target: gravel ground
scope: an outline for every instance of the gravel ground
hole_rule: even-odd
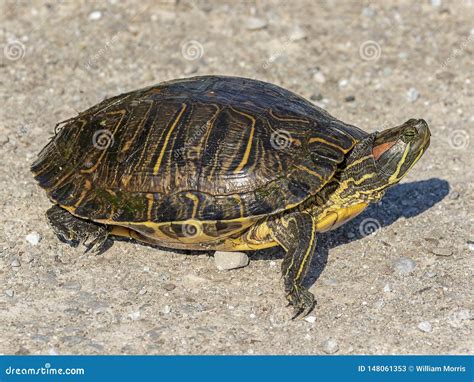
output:
[[[473,353],[473,232],[473,90],[471,81],[474,38],[472,0],[457,1],[385,2],[356,1],[236,2],[178,1],[118,2],[2,0],[0,14],[0,155],[1,237],[0,244],[0,353],[31,354],[181,354],[185,353],[244,354]],[[248,267],[229,271],[219,271],[209,254],[181,254],[123,240],[98,257],[60,243],[47,225],[44,214],[50,203],[31,177],[29,166],[51,135],[55,124],[110,96],[169,79],[203,74],[224,74],[256,78],[282,85],[314,101],[342,120],[373,132],[418,117],[426,119],[432,130],[432,146],[403,182],[389,191],[384,200],[338,230],[321,236],[316,257],[307,281],[319,304],[309,318],[291,321],[282,290],[279,269],[283,252],[277,249],[252,253]]]

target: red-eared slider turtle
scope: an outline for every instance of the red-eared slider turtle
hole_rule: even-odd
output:
[[[243,251],[280,246],[287,252],[282,264],[285,292],[297,315],[309,313],[314,304],[313,295],[301,285],[315,248],[318,233],[336,228],[364,210],[369,203],[380,200],[387,188],[397,183],[426,151],[430,140],[430,131],[424,119],[411,119],[399,126],[371,134],[342,122],[294,93],[274,85],[250,79],[218,76],[204,76],[172,81],[110,98],[66,121],[32,166],[35,178],[54,204],[47,214],[49,222],[59,237],[74,243],[83,242],[90,248],[101,249],[108,235],[127,236],[143,242],[174,248],[197,250]]]

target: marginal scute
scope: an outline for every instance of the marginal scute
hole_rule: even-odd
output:
[[[203,227],[205,237],[217,237],[243,228],[229,223],[234,219],[252,220],[292,208],[318,192],[327,183],[350,150],[365,134],[359,129],[336,120],[326,112],[293,93],[277,86],[255,80],[232,77],[204,76],[164,83],[108,99],[65,122],[56,136],[44,149],[32,167],[35,177],[53,201],[80,217],[120,224],[153,222],[159,224],[159,231],[175,239],[182,236],[180,222],[194,219],[208,223]],[[220,222],[230,226],[217,226],[214,222]]]

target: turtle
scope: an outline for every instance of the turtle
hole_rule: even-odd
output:
[[[336,228],[358,215],[371,203],[379,201],[389,187],[399,182],[429,147],[431,132],[424,119],[411,119],[400,125],[371,133],[339,120],[304,98],[279,86],[253,79],[226,76],[210,75],[172,80],[107,99],[56,126],[54,136],[39,154],[31,168],[35,179],[46,192],[53,205],[46,213],[49,224],[60,239],[73,245],[84,244],[87,250],[101,252],[110,236],[131,238],[144,243],[175,249],[210,251],[250,251],[279,246],[285,251],[281,266],[285,294],[295,317],[307,315],[315,306],[315,297],[302,283],[314,253],[319,234]]]

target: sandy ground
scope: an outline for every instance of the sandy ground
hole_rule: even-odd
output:
[[[0,16],[0,203],[0,353],[33,354],[145,353],[150,354],[210,353],[246,354],[473,353],[473,181],[473,89],[471,80],[474,42],[473,1],[374,2],[364,1],[230,2],[184,1],[122,2],[1,0]],[[391,189],[383,201],[340,229],[321,236],[308,281],[319,305],[307,320],[289,320],[291,311],[286,307],[279,273],[282,251],[272,250],[253,253],[248,267],[231,271],[218,271],[211,256],[201,254],[185,255],[119,240],[102,256],[87,255],[58,241],[46,223],[44,213],[50,204],[33,179],[28,167],[51,136],[54,125],[108,97],[165,80],[201,74],[224,74],[256,78],[282,85],[316,102],[340,119],[373,132],[415,118],[425,118],[433,130],[431,147],[402,184]]]

